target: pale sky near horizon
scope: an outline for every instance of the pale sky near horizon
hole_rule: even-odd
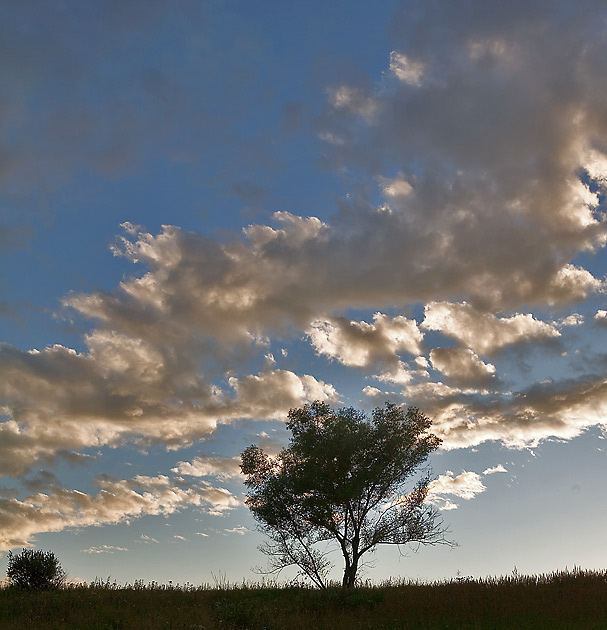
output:
[[[575,567],[607,568],[604,534],[607,511],[605,435],[607,406],[607,220],[607,4],[593,0],[481,1],[448,0],[295,2],[228,0],[4,1],[0,2],[1,117],[0,270],[0,578],[6,568],[6,552],[30,545],[55,551],[71,578],[188,582],[259,580],[261,535],[244,504],[237,456],[253,442],[275,452],[289,439],[283,422],[289,409],[316,399],[369,410],[387,401],[419,407],[432,418],[444,445],[430,460],[435,480],[432,497],[458,548],[379,549],[363,577],[427,579],[542,572]]]

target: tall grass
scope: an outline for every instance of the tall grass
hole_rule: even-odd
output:
[[[271,583],[231,585],[224,581],[213,586],[169,585],[139,581],[122,586],[108,580],[64,589],[30,592],[9,588],[0,590],[0,628],[8,630],[129,630],[133,629],[212,630],[311,630],[372,629],[395,630],[473,629],[483,630],[568,629],[595,630],[607,628],[607,571],[584,571],[578,569],[541,575],[489,578],[478,580],[463,578],[431,583],[396,581],[345,590],[336,586],[323,591],[301,586],[280,586]]]

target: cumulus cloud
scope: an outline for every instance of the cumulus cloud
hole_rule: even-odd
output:
[[[553,326],[534,318],[532,314],[519,314],[509,317],[499,317],[490,312],[480,312],[467,302],[459,303],[431,302],[425,306],[425,318],[421,326],[428,330],[439,331],[456,339],[459,343],[475,352],[483,354],[493,353],[508,345],[542,339],[549,339],[561,336],[560,332]]]
[[[336,108],[327,119],[327,126],[342,142],[331,147],[334,164],[354,166],[374,177],[399,170],[399,179],[410,184],[411,192],[390,200],[391,215],[378,217],[377,222],[394,222],[392,235],[411,256],[406,267],[412,289],[428,270],[425,287],[445,300],[449,293],[484,309],[515,309],[525,304],[552,305],[581,300],[603,285],[585,269],[571,262],[576,252],[595,251],[605,245],[606,227],[597,190],[605,189],[605,148],[595,139],[605,137],[604,105],[597,95],[597,85],[607,85],[607,72],[600,65],[607,49],[603,28],[605,14],[590,0],[571,17],[569,3],[538,2],[526,7],[511,3],[496,10],[495,3],[471,2],[464,7],[442,0],[429,4],[407,5],[393,30],[396,46],[389,63],[395,81],[382,81],[374,92],[367,90],[365,99],[374,101],[374,115],[369,124],[352,109]]]
[[[57,488],[50,492],[32,495],[20,500],[16,498],[0,498],[0,551],[30,545],[36,534],[46,532],[58,532],[68,528],[94,526],[125,521],[146,515],[171,514],[188,506],[195,506],[212,514],[220,515],[239,505],[239,501],[226,489],[215,487],[203,481],[191,485],[175,484],[169,477],[161,475],[156,477],[138,476],[129,480],[118,480],[105,476],[96,480],[101,489],[97,495],[91,495],[75,490]]]
[[[185,476],[201,477],[212,476],[222,478],[239,477],[241,473],[240,470],[240,457],[226,458],[228,457],[218,457],[198,456],[191,462],[180,461],[176,467],[172,469],[173,473]]]
[[[440,509],[445,510],[456,509],[457,505],[447,497],[451,495],[468,501],[486,490],[486,486],[482,482],[481,477],[477,473],[465,471],[459,475],[454,477],[452,471],[447,471],[445,475],[440,475],[439,478],[431,483],[429,493],[429,500],[438,504]]]
[[[583,325],[585,320],[584,316],[578,313],[574,313],[569,315],[558,322],[558,325],[563,326],[579,326]]]
[[[374,377],[381,382],[385,382],[392,383],[403,386],[407,386],[419,376],[427,376],[427,372],[418,366],[417,368],[410,368],[409,365],[400,360],[396,365],[387,369],[381,370],[383,371]]]
[[[602,309],[599,309],[594,316],[594,320],[600,325],[607,325],[607,311]]]
[[[376,398],[376,397],[384,395],[382,391],[377,388],[370,386],[365,386],[362,391],[365,395],[371,398]]]
[[[416,321],[401,316],[389,317],[381,313],[375,313],[372,323],[361,321],[352,321],[341,316],[312,322],[308,335],[315,350],[319,353],[338,360],[342,364],[349,366],[368,366],[380,361],[394,361],[399,353],[406,352],[413,354],[420,354],[423,334],[419,329]]]
[[[434,494],[450,494],[466,500],[473,498],[479,493],[484,492],[486,488],[477,473],[465,471],[454,478],[452,471],[447,471],[445,475],[441,475],[436,481],[432,482],[431,491]]]
[[[382,192],[387,199],[406,196],[412,193],[413,189],[410,183],[401,175],[401,176],[394,178],[389,178],[380,176],[378,179],[381,186]]]
[[[248,375],[242,379],[231,377],[228,384],[234,389],[237,403],[232,410],[232,417],[273,418],[283,418],[290,408],[300,406],[304,401],[321,400],[332,402],[337,401],[337,392],[333,386],[318,380],[310,375],[299,376],[288,370],[274,370],[256,375]]]
[[[435,348],[430,351],[430,358],[433,368],[437,370],[450,379],[453,383],[461,385],[480,385],[487,384],[495,377],[496,371],[495,366],[489,363],[484,363],[472,350],[465,348],[456,348],[448,347],[446,348]]]
[[[568,381],[550,381],[536,384],[523,391],[480,395],[476,393],[469,394],[438,384],[429,383],[419,386],[413,386],[408,389],[408,400],[412,401],[433,418],[435,431],[443,438],[442,448],[447,449],[474,447],[486,441],[497,440],[512,448],[523,448],[536,446],[540,441],[550,438],[569,440],[579,435],[583,431],[592,426],[606,427],[607,408],[607,383],[603,378],[581,379]]]
[[[51,458],[62,452],[137,441],[163,443],[171,448],[179,448],[213,432],[219,422],[230,422],[240,418],[270,419],[284,417],[289,409],[314,399],[335,400],[336,393],[333,387],[308,375],[299,376],[290,371],[273,369],[228,379],[228,388],[223,390],[206,382],[203,374],[164,339],[158,346],[148,340],[107,331],[96,331],[88,337],[90,352],[83,355],[59,345],[40,351],[24,352],[5,344],[0,346],[0,396],[3,414],[9,418],[0,424],[0,473],[14,475],[20,474],[38,460]]]
[[[322,314],[348,307],[366,308],[469,294],[477,302],[506,304],[539,299],[552,286],[563,294],[552,301],[577,301],[600,286],[586,271],[567,264],[555,270],[553,279],[543,277],[541,288],[522,280],[527,268],[516,270],[518,257],[511,264],[501,261],[496,271],[488,267],[484,258],[473,264],[468,251],[449,255],[450,225],[444,237],[424,223],[419,224],[420,235],[410,212],[382,212],[378,208],[359,205],[338,215],[330,226],[317,220],[280,213],[274,216],[284,227],[250,226],[246,231],[248,240],[222,243],[166,225],[156,237],[147,233],[127,234],[115,251],[150,268],[143,276],[124,281],[114,294],[74,294],[65,303],[83,316],[97,320],[102,327],[146,341],[157,339],[159,331],[174,343],[180,343],[186,330],[198,351],[208,350],[203,338],[221,339],[221,348],[255,343],[292,325],[305,329]],[[395,322],[373,322],[378,335]],[[444,210],[446,222],[454,222],[461,213]],[[345,322],[328,320],[345,334]],[[539,256],[546,251],[533,245],[534,253]],[[549,267],[539,260],[533,266]]]

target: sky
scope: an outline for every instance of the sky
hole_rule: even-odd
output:
[[[246,506],[238,455],[253,442],[273,454],[288,443],[287,410],[317,399],[369,411],[387,402],[418,407],[431,418],[442,447],[429,459],[434,478],[430,498],[457,547],[379,548],[362,578],[448,579],[607,566],[606,523],[607,305],[607,5],[594,0],[413,0],[301,2],[229,0],[4,1],[0,2],[1,124],[0,187],[0,578],[9,552],[30,546],[54,551],[71,579],[208,583],[257,581],[265,564],[261,535]]]

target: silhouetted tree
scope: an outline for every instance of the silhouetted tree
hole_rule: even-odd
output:
[[[39,550],[28,549],[24,548],[21,553],[14,555],[10,550],[8,554],[7,575],[10,585],[26,589],[34,589],[57,588],[63,585],[66,575],[54,553],[50,551],[46,552]]]
[[[254,444],[241,454],[241,467],[249,491],[246,502],[260,526],[271,540],[259,548],[270,557],[269,573],[278,573],[285,567],[294,565],[318,586],[324,589],[331,566],[326,549],[319,549],[318,543],[336,541],[344,559],[343,587],[352,587],[355,583],[362,556],[380,544],[405,545],[409,543],[432,544],[447,543],[435,509],[425,502],[431,480],[426,473],[407,494],[404,485],[442,441],[430,432],[431,420],[415,408],[404,409],[389,403],[373,411],[371,419],[351,407],[334,411],[325,403],[315,402],[289,412],[287,426],[292,434],[289,446],[273,457]]]

